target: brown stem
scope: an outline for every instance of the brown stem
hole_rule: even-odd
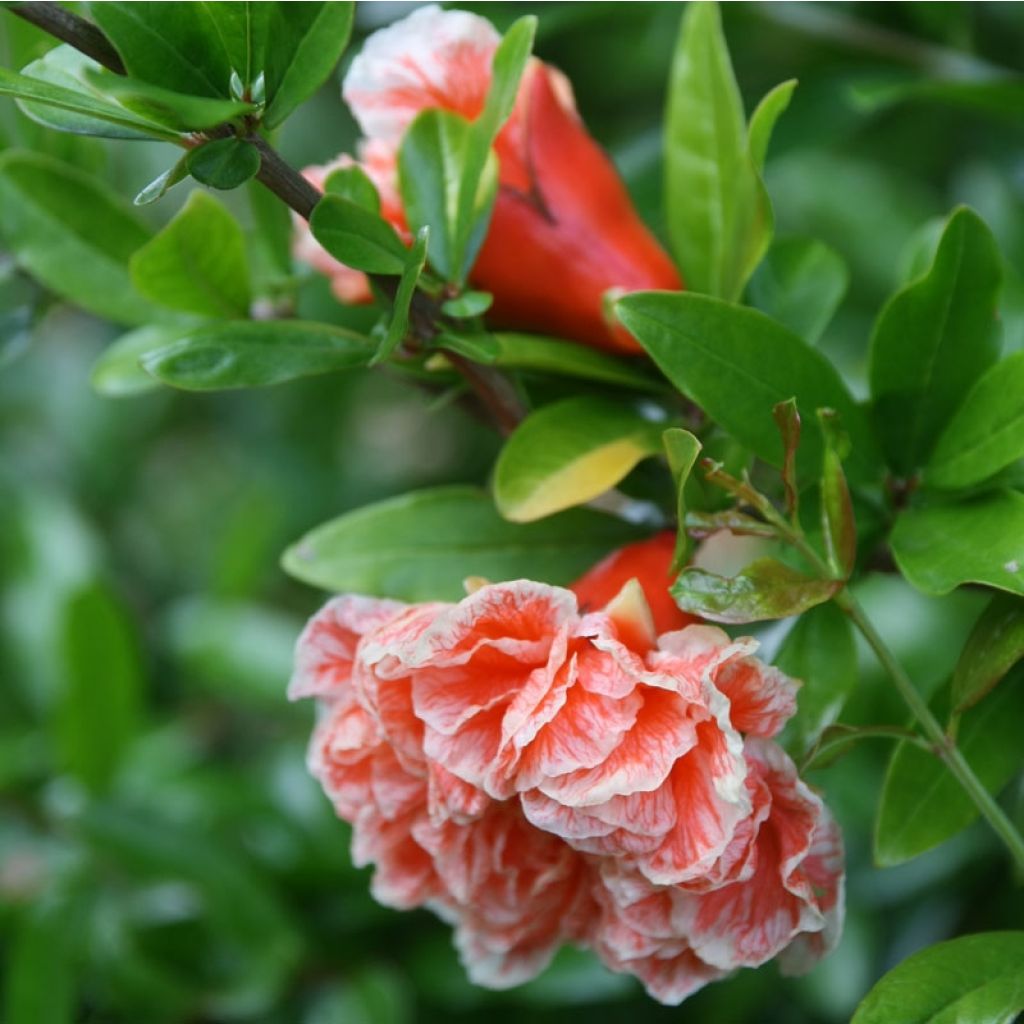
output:
[[[125,68],[117,52],[101,30],[91,23],[52,2],[22,2],[10,7],[12,12],[79,50],[113,72],[125,75]],[[474,363],[456,354],[446,353],[449,360],[465,379],[502,434],[508,435],[526,415],[512,382],[500,371]],[[308,222],[322,193],[297,171],[285,162],[263,137],[253,131],[243,136],[259,151],[261,163],[256,179]],[[413,333],[418,343],[430,342],[437,333],[438,305],[418,291],[414,296],[410,319]],[[232,132],[227,126],[220,126],[197,136],[182,137],[181,145],[190,148],[209,138],[225,137]],[[394,295],[396,284],[392,278],[369,275],[385,294]]]
[[[88,21],[52,2],[23,2],[8,6],[11,12],[75,48],[115,73],[126,74],[126,69],[116,50],[100,29]]]

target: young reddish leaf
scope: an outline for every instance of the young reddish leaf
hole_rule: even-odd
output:
[[[790,398],[773,406],[773,417],[779,430],[783,443],[784,455],[781,473],[786,492],[786,510],[791,519],[796,520],[799,503],[799,494],[796,477],[796,455],[800,440],[800,418],[795,397]]]
[[[776,527],[734,509],[728,509],[718,512],[688,511],[685,519],[687,530],[692,538],[703,539],[722,530],[727,530],[736,535],[776,539],[778,535]]]
[[[981,614],[965,644],[954,672],[952,687],[952,701],[954,713],[959,713],[974,705],[990,692],[1019,660],[1024,657],[1024,599],[1010,594],[997,594]]]
[[[814,579],[772,558],[760,558],[734,577],[725,577],[697,568],[686,569],[671,588],[679,608],[715,622],[738,624],[783,618],[801,613],[830,599],[842,585],[838,580]]]
[[[672,566],[672,571],[677,571],[685,565],[688,559],[691,545],[686,526],[685,486],[701,448],[701,443],[691,432],[677,428],[670,428],[663,433],[662,438],[677,494],[676,502],[677,514],[677,537]]]
[[[821,514],[823,533],[827,556],[833,571],[844,579],[849,577],[855,565],[857,540],[855,523],[851,499],[841,461],[849,449],[849,439],[839,429],[836,413],[829,409],[819,409],[817,413],[825,443],[821,488]]]

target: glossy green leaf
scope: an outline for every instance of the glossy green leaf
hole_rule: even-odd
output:
[[[63,686],[57,710],[56,739],[62,766],[94,792],[106,791],[138,729],[141,710],[143,671],[135,627],[118,600],[106,585],[95,584],[73,594],[65,607],[62,624]]]
[[[791,97],[795,81],[776,86],[762,101],[752,117],[748,134],[742,103],[722,31],[718,9],[715,3],[699,2],[687,6],[672,65],[665,133],[665,190],[669,235],[675,255],[689,289],[736,301],[768,246],[774,225],[771,205],[760,177],[772,128]]]
[[[205,391],[266,386],[312,375],[366,366],[374,352],[367,338],[328,324],[294,320],[226,322],[182,330],[175,342],[141,356],[141,363],[145,370],[165,383],[187,390]]]
[[[790,238],[775,242],[751,279],[747,293],[752,304],[812,344],[817,342],[828,325],[846,292],[849,276],[845,263],[835,251],[816,239]]]
[[[925,481],[932,486],[942,488],[969,487],[982,481],[1024,456],[1024,352],[1018,352],[997,363],[984,373],[967,395],[941,434],[925,472]]]
[[[353,165],[336,169],[325,179],[323,191],[327,194],[338,195],[376,214],[380,214],[381,203],[377,189],[365,171],[359,165]]]
[[[929,947],[909,957],[883,977],[860,1004],[850,1024],[1011,1024],[1024,1009],[1024,931],[1007,931],[967,935]]]
[[[144,355],[170,344],[180,338],[181,326],[151,325],[138,328],[122,336],[105,349],[92,368],[91,382],[95,391],[107,397],[128,397],[158,389],[161,383],[143,369],[140,360]]]
[[[207,142],[193,150],[187,156],[188,171],[198,181],[210,187],[222,190],[229,190],[239,187],[258,173],[262,164],[258,149],[251,143],[239,138],[225,138]]]
[[[953,675],[951,700],[954,712],[961,712],[974,705],[991,691],[1014,665],[1024,657],[1024,599],[1013,595],[997,594],[992,599],[975,624],[963,648]]]
[[[504,368],[524,370],[570,377],[645,391],[661,391],[661,383],[629,362],[580,345],[567,343],[563,340],[515,332],[499,332],[466,334],[447,330],[438,337],[438,345],[476,361]]]
[[[470,195],[469,214],[465,215],[462,182],[467,179],[468,150],[473,134],[473,126],[458,114],[438,109],[430,109],[419,114],[403,137],[399,155],[399,181],[403,204],[409,222],[416,229],[427,225],[431,229],[428,259],[432,267],[448,281],[461,284],[484,237],[497,188],[497,160],[491,153],[477,179],[477,185]],[[472,233],[465,230],[463,224],[472,224]]]
[[[439,599],[457,600],[464,594],[463,581],[474,575],[496,582],[521,578],[537,579],[564,586],[615,548],[638,538],[638,529],[614,517],[578,508],[528,525],[511,524],[499,516],[489,495],[471,487],[447,487],[417,492],[361,508],[316,528],[285,552],[283,564],[286,571],[300,580],[331,591],[372,594],[414,601]]]
[[[821,434],[813,412],[826,406],[837,411],[854,444],[850,459],[851,472],[863,477],[875,474],[874,444],[864,412],[857,406],[832,363],[796,335],[758,311],[692,293],[636,293],[622,298],[615,304],[619,318],[644,347],[670,381],[746,447],[777,468],[784,464],[784,448],[771,414],[776,404],[795,396],[804,425],[797,464],[801,480],[817,476],[823,452]]]
[[[691,548],[690,536],[686,527],[687,520],[685,494],[685,487],[701,449],[701,442],[691,432],[678,428],[670,428],[662,433],[662,440],[676,492],[676,512],[677,536],[672,565],[672,571],[679,571],[687,562]]]
[[[890,539],[891,550],[901,571],[910,583],[926,594],[942,595],[965,583],[980,583],[1018,594],[1024,594],[1024,496],[1014,491],[999,491],[960,503],[908,509],[899,516]]]
[[[356,203],[337,195],[327,195],[315,206],[310,223],[314,236],[332,256],[351,267],[368,272],[400,276],[405,268],[409,254],[394,229],[380,217]]]
[[[503,517],[515,522],[529,522],[589,501],[615,486],[643,459],[660,451],[662,428],[619,403],[594,397],[576,397],[559,401],[530,414],[508,439],[495,466],[494,486],[495,502]]]
[[[493,295],[487,292],[477,291],[466,291],[455,298],[446,300],[441,307],[443,313],[456,318],[469,319],[481,316],[493,305]]]
[[[802,613],[830,599],[841,586],[840,581],[814,579],[770,557],[755,560],[736,576],[726,577],[698,568],[685,569],[670,590],[680,608],[714,622],[737,624],[784,618]]]
[[[351,32],[354,4],[350,2],[296,3],[275,2],[269,5],[268,34],[270,44],[267,48],[265,65],[267,106],[263,121],[269,129],[277,127],[300,105],[315,93],[327,80],[345,49]]]
[[[87,71],[86,77],[101,93],[112,97],[129,110],[175,132],[201,131],[235,119],[256,109],[253,104],[236,100],[188,95],[145,82],[117,75],[102,69]]]
[[[951,215],[929,272],[893,296],[879,315],[871,340],[869,373],[876,425],[888,463],[898,473],[908,474],[926,462],[938,439],[973,384],[997,360],[999,347],[996,305],[1002,273],[1000,256],[991,232],[974,212],[962,206]]]
[[[370,362],[371,366],[376,365],[390,357],[408,332],[410,307],[420,275],[425,263],[429,237],[429,228],[424,227],[420,230],[409,254],[407,263],[399,282],[392,308],[391,319],[381,343]]]
[[[897,747],[890,763],[881,795],[875,831],[875,859],[882,867],[899,864],[931,849],[955,835],[977,818],[979,810],[938,757],[904,741]],[[1020,738],[1024,733],[1024,666],[1018,666],[1004,682],[979,703],[964,713],[957,732],[957,746],[983,785],[995,794],[1022,768]]]
[[[797,712],[787,727],[787,734],[794,738],[796,749],[803,752],[810,750],[827,727],[837,720],[847,700],[854,690],[858,679],[857,653],[852,626],[844,613],[831,601],[810,609],[799,618],[787,635],[775,659],[776,666],[802,682],[797,697]]]
[[[215,2],[205,2],[206,12],[215,26],[227,56],[230,68],[237,73],[242,88],[251,87],[262,71],[265,58],[272,10],[280,5],[274,3],[245,0],[215,0]],[[275,47],[281,44],[280,30],[274,37]],[[300,18],[304,12],[300,7],[295,13]]]
[[[130,76],[176,92],[200,96],[225,97],[230,95],[231,60],[210,5],[203,3],[166,3],[141,5],[130,1],[107,0],[90,4],[90,15],[117,49]]]
[[[214,317],[242,317],[247,316],[251,299],[245,237],[239,224],[220,202],[205,192],[196,190],[190,196],[182,210],[149,242],[133,255],[130,265],[133,282],[139,293],[154,302],[174,310]]]
[[[113,138],[140,139],[160,138],[175,139],[175,133],[132,112],[106,98],[87,77],[88,72],[100,68],[96,63],[69,45],[60,45],[49,51],[41,58],[28,64],[19,75],[0,67],[0,95],[11,95],[17,98],[20,109],[34,121],[59,131]]]
[[[0,156],[0,230],[21,266],[54,292],[96,314],[120,323],[137,324],[160,318],[151,305],[135,292],[129,279],[128,258],[151,237],[130,206],[98,180],[44,155],[9,151]]]

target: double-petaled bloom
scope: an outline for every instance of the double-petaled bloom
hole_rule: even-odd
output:
[[[643,289],[677,289],[683,286],[675,266],[639,218],[612,163],[588,133],[577,113],[570,84],[558,70],[533,58],[523,75],[515,108],[494,144],[499,163],[499,188],[487,235],[470,275],[471,284],[494,295],[490,318],[501,326],[540,331],[627,354],[642,351],[631,335],[607,313],[607,297]],[[470,13],[427,6],[370,37],[346,76],[342,93],[366,137],[360,148],[360,161],[382,196],[382,213],[406,239],[410,238],[397,186],[397,154],[404,132],[420,112],[439,107],[473,120],[482,111],[491,80],[491,62],[500,38],[490,22]],[[345,302],[362,301],[371,297],[365,277],[330,258],[303,226],[299,227],[296,255],[331,277],[334,293]],[[318,185],[333,169],[353,162],[348,156],[329,164],[307,169],[306,175]]]
[[[574,592],[526,580],[484,586],[457,604],[406,605],[352,596],[334,599],[313,618],[299,642],[292,697],[317,697],[321,714],[310,748],[310,765],[341,817],[352,823],[354,860],[375,866],[373,889],[379,901],[399,908],[427,905],[455,927],[457,945],[471,978],[492,988],[518,984],[539,972],[563,942],[591,947],[611,969],[635,974],[658,1000],[675,1004],[702,985],[741,966],[757,966],[778,955],[787,969],[806,969],[835,944],[842,916],[842,853],[838,831],[822,802],[798,777],[792,761],[772,739],[795,709],[796,682],[756,659],[752,639],[733,640],[715,627],[694,623],[659,633],[644,592],[662,587],[670,553],[658,539],[633,551],[642,573],[603,606],[583,611]],[[579,589],[591,592],[623,566],[611,559]]]

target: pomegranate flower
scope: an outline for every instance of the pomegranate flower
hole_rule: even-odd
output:
[[[494,143],[499,162],[499,189],[488,233],[469,278],[474,286],[493,293],[492,321],[503,326],[546,332],[622,353],[640,353],[641,348],[622,326],[605,315],[605,295],[648,289],[679,289],[683,285],[672,262],[640,220],[610,160],[589,135],[578,116],[569,82],[555,69],[533,58],[523,74],[515,109]],[[427,6],[369,37],[346,76],[342,93],[366,137],[362,152],[363,166],[382,194],[382,212],[402,233],[407,229],[397,196],[397,153],[404,132],[422,110],[441,108],[473,120],[482,111],[491,81],[491,60],[501,38],[490,23],[477,15]],[[305,226],[300,224],[295,255],[331,277],[335,293],[346,302],[370,297],[364,277],[323,254]],[[336,164],[306,170],[314,183]]]
[[[842,854],[838,831],[819,798],[799,780],[792,762],[772,740],[795,709],[796,682],[756,659],[753,639],[733,640],[715,626],[693,625],[658,635],[641,587],[633,579],[605,606],[582,613],[573,592],[525,580],[483,586],[460,602],[411,605],[350,596],[332,599],[309,623],[298,644],[291,696],[316,698],[320,709],[308,762],[340,816],[353,825],[353,861],[374,866],[373,893],[383,903],[398,908],[428,906],[454,926],[456,945],[472,979],[491,988],[518,984],[540,972],[563,942],[593,948],[610,968],[636,975],[656,999],[672,1004],[728,971],[778,957],[788,969],[806,969],[837,942],[842,912]]]

